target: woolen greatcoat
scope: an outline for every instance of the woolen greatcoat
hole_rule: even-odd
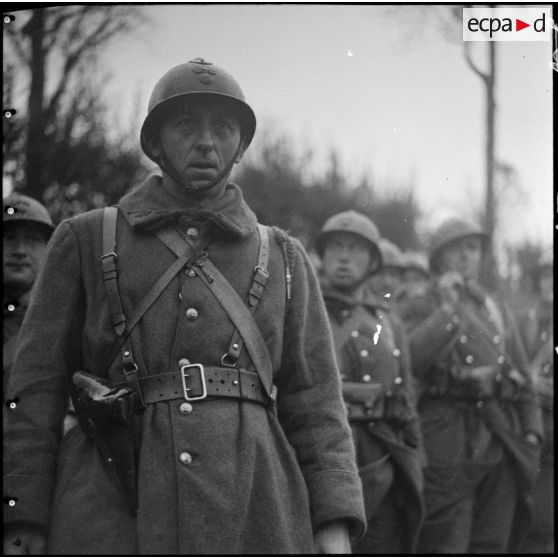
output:
[[[3,333],[3,397],[5,395],[10,373],[14,360],[18,336],[27,309],[30,292],[27,292],[16,300],[4,298],[3,317],[3,323],[2,325]]]
[[[293,240],[292,297],[284,320],[286,300],[285,264],[281,247],[270,234],[269,279],[255,316],[271,355],[277,389],[277,414],[260,404],[225,398],[193,402],[190,415],[179,412],[180,399],[149,405],[142,415],[137,518],[128,513],[122,493],[105,471],[93,442],[77,426],[60,440],[70,373],[81,369],[119,383],[124,379],[117,359],[106,372],[102,367],[116,344],[100,268],[102,212],[96,210],[64,221],[55,232],[23,328],[9,394],[20,401],[9,414],[6,438],[6,494],[18,500],[9,510],[7,521],[28,521],[49,529],[48,552],[52,554],[278,554],[314,552],[312,531],[326,521],[348,517],[356,537],[364,530],[363,500],[327,317],[313,268],[300,244]],[[257,257],[259,239],[255,216],[244,202],[239,188],[230,184],[223,195],[187,211],[180,190],[167,190],[158,176],[152,176],[120,201],[117,229],[118,279],[125,312],[129,315],[147,291],[176,258],[148,229],[174,217],[183,231],[194,228],[208,241],[208,255],[241,295],[247,294]],[[142,376],[175,370],[181,357],[196,363],[219,365],[233,334],[232,323],[206,287],[186,270],[175,278],[145,315],[131,336],[134,355]],[[238,363],[241,368],[255,369],[244,350]],[[178,459],[184,451],[192,457],[190,463]]]
[[[323,293],[332,327],[342,381],[362,385],[363,391],[369,383],[381,384],[383,393],[390,393],[398,403],[393,413],[406,418],[400,422],[393,417],[385,416],[364,421],[360,418],[351,420],[356,409],[350,396],[346,397],[361,477],[369,526],[367,535],[352,549],[355,553],[414,552],[424,513],[422,497],[423,482],[422,467],[423,463],[419,419],[416,409],[415,387],[411,371],[408,340],[400,320],[379,300],[367,291],[359,298],[338,291],[324,284]],[[397,509],[396,514],[388,514],[387,508]]]
[[[427,516],[418,552],[434,553],[475,552],[505,552],[506,548],[495,551],[481,545],[476,549],[466,545],[476,543],[475,529],[479,529],[487,540],[507,538],[505,533],[486,533],[486,525],[478,525],[473,516],[472,533],[460,533],[452,538],[450,530],[458,514],[451,511],[479,480],[503,460],[509,463],[506,469],[515,471],[515,480],[509,488],[512,495],[517,489],[520,505],[527,501],[537,470],[539,450],[524,439],[528,431],[542,436],[540,408],[536,400],[517,326],[510,310],[503,301],[479,292],[463,290],[454,314],[445,309],[432,281],[429,287],[399,301],[398,309],[409,331],[413,369],[420,386],[419,411],[428,463],[425,476],[425,493]],[[501,390],[515,393],[513,398],[488,398],[468,387],[467,370],[487,365],[501,368],[495,378],[502,386]],[[526,531],[516,521],[509,548],[514,549],[515,540]],[[499,504],[499,513],[511,504],[504,498]],[[515,520],[526,517],[518,506]]]
[[[553,305],[547,301],[540,300],[530,307],[528,311],[522,314],[519,323],[532,373],[535,380],[535,386],[541,403],[545,438],[541,456],[541,467],[535,483],[534,492],[534,518],[532,527],[521,549],[522,554],[549,554],[553,552],[554,546],[554,449],[554,397],[553,328]]]

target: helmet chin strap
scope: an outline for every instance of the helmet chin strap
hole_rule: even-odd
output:
[[[200,193],[202,194],[216,186],[223,178],[229,174],[237,158],[241,151],[243,143],[243,136],[242,136],[235,153],[229,162],[217,176],[216,178],[207,185],[199,188],[193,188],[182,181],[180,176],[175,167],[167,156],[162,145],[161,148],[161,154],[157,162],[162,170],[172,178],[176,183],[180,185],[186,190],[191,193]]]

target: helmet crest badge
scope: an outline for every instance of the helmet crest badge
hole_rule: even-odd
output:
[[[214,81],[214,76],[218,73],[213,69],[209,67],[213,65],[211,62],[207,62],[201,58],[196,58],[190,62],[197,65],[192,68],[192,72],[198,75],[198,80],[204,85],[211,85]]]

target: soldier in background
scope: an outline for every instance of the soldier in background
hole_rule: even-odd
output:
[[[401,323],[389,310],[387,301],[377,298],[366,289],[365,284],[369,276],[381,269],[382,259],[378,246],[379,234],[375,225],[366,217],[352,210],[332,216],[324,225],[316,243],[322,262],[323,292],[334,335],[335,347],[343,382],[342,389],[348,410],[364,492],[368,529],[363,539],[353,546],[353,552],[361,554],[397,554],[414,552],[423,514],[419,420],[416,411],[407,340]]]
[[[402,253],[396,244],[385,238],[380,238],[378,242],[379,249],[382,257],[382,267],[370,278],[369,285],[372,291],[378,296],[389,302],[395,303],[396,297],[401,285],[403,266]]]
[[[426,518],[417,551],[428,555],[505,553],[518,548],[519,538],[525,534],[526,526],[521,524],[523,513],[537,470],[542,430],[540,408],[536,399],[518,329],[510,310],[495,296],[488,294],[480,284],[481,265],[487,237],[478,227],[458,219],[451,219],[440,226],[434,235],[430,255],[430,265],[434,276],[426,293],[406,298],[398,307],[410,334],[413,370],[420,383],[419,411],[428,465],[425,471],[425,490]]]
[[[541,456],[541,465],[534,489],[534,521],[521,549],[521,554],[550,554],[554,552],[554,442],[553,399],[554,392],[553,341],[553,258],[551,253],[545,253],[540,258],[534,273],[538,297],[537,303],[521,316],[520,323],[522,336],[524,341],[536,390],[542,407],[545,438]]]
[[[418,291],[423,291],[427,284],[430,278],[430,272],[428,260],[426,256],[419,252],[413,252],[409,251],[403,253],[401,258],[402,262],[401,286],[397,295],[398,298]]]
[[[18,193],[13,193],[3,199],[3,292],[3,394],[5,394],[10,371],[14,358],[18,335],[27,309],[33,286],[42,266],[48,242],[54,229],[51,218],[46,208],[36,200]]]

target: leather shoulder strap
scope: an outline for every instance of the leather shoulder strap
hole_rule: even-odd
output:
[[[183,252],[177,259],[153,285],[135,308],[127,320],[125,316],[121,302],[117,281],[116,227],[117,219],[117,207],[108,207],[104,209],[103,222],[103,254],[101,258],[105,288],[110,311],[114,327],[119,339],[104,370],[108,369],[119,351],[121,351],[124,368],[134,368],[134,364],[129,337],[134,328],[172,280],[193,255],[193,250],[187,246],[183,248]]]
[[[110,312],[114,329],[117,335],[121,336],[125,330],[126,320],[121,301],[117,283],[117,272],[116,263],[117,259],[116,248],[116,231],[118,211],[116,207],[105,207],[103,214],[102,236],[103,252],[101,257],[101,261],[104,285]]]
[[[250,310],[239,294],[208,257],[196,259],[192,267],[202,282],[215,297],[225,311],[240,334],[244,342],[268,396],[273,400],[275,399],[275,390],[273,384],[273,369],[269,351],[257,324]],[[174,227],[166,227],[154,232],[158,238],[172,251],[178,255],[184,250],[186,245],[191,246],[188,240],[181,235]],[[267,242],[264,256],[260,253],[259,261],[267,263],[268,240]],[[260,287],[256,287],[250,296],[261,295]]]
[[[202,262],[205,271],[199,271],[199,263],[193,264],[198,276],[215,297],[225,311],[244,340],[248,352],[256,368],[266,392],[271,399],[275,400],[275,391],[273,385],[273,369],[270,355],[264,339],[254,317],[236,290],[208,258]]]

